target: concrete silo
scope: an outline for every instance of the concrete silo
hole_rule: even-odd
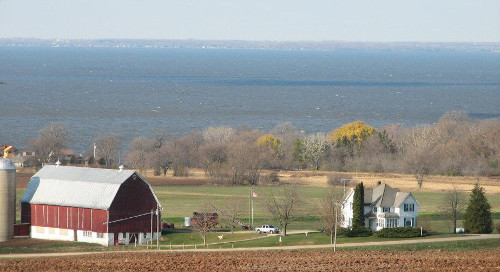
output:
[[[14,226],[16,218],[16,172],[15,167],[11,161],[0,157],[0,242],[9,240],[13,238],[14,230]]]

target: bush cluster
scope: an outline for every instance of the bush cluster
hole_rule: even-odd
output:
[[[381,238],[407,238],[420,237],[420,229],[418,228],[406,227],[398,227],[396,228],[387,228],[380,230],[375,233],[375,236]],[[427,236],[427,231],[423,230],[423,236]]]
[[[354,228],[345,230],[344,235],[347,237],[367,237],[372,235],[372,231],[370,228],[366,227],[358,227]]]

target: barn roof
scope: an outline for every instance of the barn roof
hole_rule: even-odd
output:
[[[78,167],[47,165],[35,174],[31,179],[21,199],[21,203],[41,204],[99,209],[108,209],[112,203],[121,185],[130,177],[134,175],[140,176],[133,170],[120,170]]]

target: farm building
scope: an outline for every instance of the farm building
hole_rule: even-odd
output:
[[[373,188],[364,188],[364,208],[365,226],[370,228],[375,231],[385,228],[402,227],[416,227],[416,221],[419,211],[419,202],[415,199],[411,193],[401,192],[397,188],[393,188],[388,185],[379,182],[377,187]],[[348,228],[352,227],[353,212],[354,189],[351,189],[342,203],[343,227]]]
[[[140,244],[156,239],[161,230],[159,224],[161,216],[161,207],[150,185],[136,172],[132,170],[118,170],[49,165],[44,167],[32,177],[21,199],[21,222],[31,224],[30,234],[32,238],[86,242],[110,245],[135,243]]]

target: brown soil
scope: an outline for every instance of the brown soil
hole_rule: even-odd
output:
[[[480,271],[500,271],[500,251],[474,252],[451,252],[433,251],[411,252],[397,251],[393,252],[299,251],[281,251],[275,252],[257,251],[249,252],[202,252],[198,253],[186,252],[147,252],[125,253],[110,253],[75,256],[1,260],[0,265],[0,271],[80,271],[84,270],[143,271],[166,271],[170,270],[179,271],[380,271]]]
[[[463,191],[470,191],[476,182],[479,182],[485,189],[488,194],[493,194],[500,193],[500,177],[471,177],[467,176],[455,177],[433,175],[425,176],[423,186],[420,190],[413,175],[392,173],[358,173],[352,172],[346,173],[319,171],[278,171],[278,177],[282,183],[325,187],[329,186],[328,181],[330,177],[337,175],[350,178],[356,181],[363,181],[367,187],[375,187],[378,180],[381,181],[393,187],[410,192],[418,190],[425,191],[443,191],[452,189],[454,186]],[[199,169],[189,169],[189,177],[174,177],[170,171],[164,176],[154,176],[151,170],[145,173],[141,173],[148,181],[151,185],[156,186],[168,185],[173,186],[188,186],[211,185],[212,181],[206,177],[203,170]],[[34,173],[28,172],[21,172],[17,174],[17,188],[25,188],[29,180]],[[264,176],[272,171],[263,171]]]

